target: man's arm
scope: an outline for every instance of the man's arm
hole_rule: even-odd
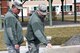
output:
[[[10,39],[11,41],[12,39],[13,44],[17,44],[17,41],[15,41],[14,36],[12,30],[12,24],[13,26],[12,22],[13,22],[11,18],[10,16],[10,18],[6,18],[5,21],[5,30]],[[15,31],[14,32],[15,34]]]
[[[48,42],[45,36],[42,28],[44,26],[40,25],[37,21],[36,23],[33,23],[32,26],[33,31],[35,35],[38,39],[39,41],[45,44],[48,44]]]
[[[40,23],[35,22],[37,23],[32,24],[32,28],[35,35],[38,39],[38,40],[44,44],[49,48],[52,48],[52,44],[48,42],[48,41],[44,34],[43,29],[40,28],[42,27],[44,27],[39,24]]]

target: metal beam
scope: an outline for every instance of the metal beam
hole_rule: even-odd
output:
[[[22,21],[23,22],[24,22],[23,13],[23,9],[21,9]],[[22,0],[21,1],[22,3]]]
[[[0,7],[0,30],[2,28],[1,17],[1,4]]]
[[[62,6],[61,8],[62,12],[62,21],[64,21],[64,9],[63,8],[64,4],[64,0],[61,0]]]
[[[77,20],[76,8],[76,0],[74,0],[74,22],[78,21]]]
[[[49,0],[49,14],[50,22],[50,26],[52,26],[52,5],[51,0]]]

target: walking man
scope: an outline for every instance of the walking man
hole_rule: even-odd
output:
[[[44,33],[44,19],[47,14],[46,10],[47,12],[47,6],[46,5],[42,3],[43,4],[39,4],[38,8],[40,9],[36,11],[31,15],[30,20],[27,27],[27,31],[26,38],[27,38],[29,51],[26,53],[39,53],[39,44],[42,43],[49,47],[53,47],[52,46],[48,41],[46,38],[45,34]]]
[[[22,3],[21,2],[16,0],[16,1],[13,2],[12,7],[5,15],[4,20],[4,38],[8,51],[8,53],[20,53],[19,49],[20,51],[20,46],[23,41],[22,31],[22,27],[19,21],[17,20],[18,16],[17,14],[19,14],[20,10],[21,8],[22,10]]]

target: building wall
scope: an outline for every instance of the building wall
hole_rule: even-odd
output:
[[[23,9],[23,12],[25,12],[26,14],[24,14],[24,16],[27,16],[27,13],[30,13],[31,11],[37,10],[38,5],[41,3],[45,3],[48,6],[48,2],[43,0],[41,1],[26,1],[24,4],[23,7],[27,7],[27,9]],[[20,16],[20,13],[19,16]],[[28,12],[26,13],[26,12]]]
[[[1,3],[1,14],[4,15],[8,10],[8,5],[7,0],[2,0]]]
[[[39,0],[32,1],[34,0],[29,0],[25,2],[23,6],[23,7],[27,7],[28,8],[23,9],[24,14],[22,15],[27,16],[27,13],[31,13],[29,12],[36,10],[34,9],[38,9],[37,8],[40,3],[44,3],[48,6],[49,6],[49,2],[46,0],[41,0],[37,1]],[[69,11],[74,11],[74,9],[73,0],[64,0],[64,11],[68,11],[69,13]],[[55,6],[55,10],[57,13],[57,15],[60,11],[61,13],[61,0],[53,0],[52,5],[54,8]],[[9,3],[10,7],[12,4],[10,1]],[[21,13],[18,15],[21,16]],[[71,10],[70,8],[71,8],[73,9]],[[73,6],[71,7],[69,6]],[[65,10],[65,9],[66,9],[67,10]]]
[[[76,4],[77,12],[80,12],[80,3],[78,3]]]
[[[49,2],[46,0],[43,1],[26,1],[26,4],[25,2],[24,7],[29,7],[29,13],[32,9],[33,11],[35,6],[36,7],[39,5],[37,4],[44,3],[48,6],[49,6]],[[61,0],[53,0],[52,5],[54,8],[55,6],[55,11],[56,11],[58,15],[60,11],[61,13]],[[64,10],[66,8],[67,11],[70,11],[70,6],[74,5],[73,4],[72,1],[74,0],[64,0]],[[65,6],[66,6],[66,7],[65,8]]]
[[[80,15],[80,0],[76,0],[77,4],[76,5],[77,11],[76,9],[77,13],[78,14]],[[74,12],[74,1],[72,2],[73,4],[73,9],[72,7],[73,10],[72,11]]]

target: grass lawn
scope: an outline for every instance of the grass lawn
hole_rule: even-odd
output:
[[[46,28],[45,31],[46,36],[52,36],[51,44],[52,43],[54,46],[55,44],[58,45],[63,44],[65,42],[72,36],[75,35],[80,34],[80,27],[66,27],[62,28]],[[3,32],[0,32],[0,50],[5,50],[6,48],[6,47],[3,40]],[[23,32],[24,36],[26,34],[26,30],[24,30]],[[25,41],[24,43],[21,45],[25,45]]]
[[[65,43],[68,39],[74,35],[80,34],[80,27],[66,27],[62,28],[49,28],[45,29],[45,34],[48,35],[52,36],[52,38],[51,42],[54,46],[55,44],[59,45]]]
[[[64,22],[66,19],[67,21],[74,21],[74,15],[64,15]],[[62,20],[62,16],[60,15],[56,15],[55,18],[54,17],[52,17],[53,21],[54,19],[56,20]],[[28,22],[29,21],[29,17],[26,18],[24,18],[24,21]],[[80,16],[77,16],[77,18],[76,17],[77,21],[80,21]],[[20,21],[22,21],[22,18],[19,18]],[[48,17],[45,17],[49,19]],[[56,19],[55,19],[56,18]]]
[[[70,21],[74,21],[74,15],[64,15],[64,20]],[[56,16],[57,18],[57,20],[62,20],[62,16],[60,15]],[[80,21],[80,16],[77,16],[76,20],[77,18],[77,21]]]

